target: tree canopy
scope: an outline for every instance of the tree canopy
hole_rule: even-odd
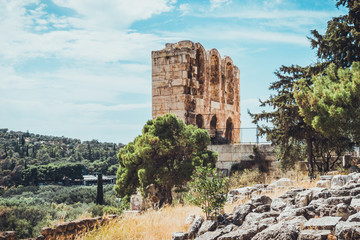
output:
[[[328,138],[340,138],[344,140],[348,139],[353,142],[358,144],[360,140],[360,63],[354,62],[351,68],[344,69],[342,68],[337,69],[333,63],[326,69],[324,74],[315,76],[311,79],[312,83],[310,86],[304,81],[300,80],[295,89],[295,96],[299,107],[299,111],[306,123],[319,132]]]
[[[329,135],[323,133],[314,129],[312,125],[304,121],[294,95],[294,85],[301,81],[303,86],[309,87],[313,84],[312,77],[319,75],[326,75],[326,69],[331,63],[336,67],[348,68],[354,61],[359,61],[360,47],[359,43],[360,37],[360,23],[359,19],[360,13],[360,2],[357,0],[338,0],[336,6],[345,6],[348,10],[348,14],[343,16],[335,17],[328,22],[326,33],[323,35],[316,30],[311,31],[312,35],[310,38],[312,48],[317,50],[317,55],[319,62],[313,65],[303,67],[295,65],[289,66],[281,66],[275,73],[279,80],[271,84],[270,89],[277,92],[266,100],[261,102],[261,106],[270,106],[273,110],[268,112],[264,111],[257,114],[251,114],[254,123],[258,124],[264,121],[270,123],[271,127],[264,125],[260,127],[260,134],[266,135],[269,140],[280,149],[280,159],[284,167],[290,166],[295,163],[291,160],[297,158],[291,154],[300,145],[306,146],[306,153],[308,162],[310,166],[310,173],[312,176],[316,163],[315,158],[319,157],[329,160],[328,155],[335,151],[338,155],[340,150],[344,148],[345,143],[352,143],[349,141],[334,141],[334,139],[329,139]],[[324,166],[317,165],[318,169],[328,170],[329,163]]]
[[[153,120],[149,120],[143,127],[142,134],[119,151],[118,156],[120,164],[117,174],[117,182],[115,188],[116,192],[122,197],[129,197],[139,188],[143,196],[147,196],[146,187],[153,184],[159,188],[164,196],[159,205],[172,202],[172,198],[171,191],[174,186],[181,186],[191,179],[192,173],[196,166],[200,165],[202,159],[205,165],[209,163],[214,164],[217,157],[216,153],[208,150],[206,145],[210,144],[210,138],[207,131],[191,125],[187,125],[173,114],[166,114]]]

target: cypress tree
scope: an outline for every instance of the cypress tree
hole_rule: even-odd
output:
[[[97,193],[96,204],[103,205],[104,202],[103,197],[103,181],[102,174],[100,173],[98,174],[97,185]]]

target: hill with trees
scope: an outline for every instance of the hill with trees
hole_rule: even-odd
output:
[[[10,131],[6,129],[0,129],[0,186],[8,187],[16,185],[37,185],[40,183],[64,183],[73,181],[76,179],[82,179],[82,175],[87,174],[102,173],[106,175],[115,175],[118,168],[118,163],[117,154],[124,144],[106,143],[102,143],[96,140],[86,141],[81,141],[77,139],[50,136],[18,131]]]

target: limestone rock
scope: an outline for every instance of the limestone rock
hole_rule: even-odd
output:
[[[273,199],[270,208],[271,206],[271,210],[276,211],[282,211],[287,205],[287,201],[281,198],[277,198]]]
[[[230,224],[226,226],[227,227],[217,229],[216,231],[211,232],[207,232],[197,237],[195,240],[210,240],[221,239],[218,237],[228,233],[232,231],[236,226],[232,224]]]
[[[335,235],[339,240],[355,239],[360,239],[360,223],[358,222],[339,222],[336,226],[335,231]]]
[[[258,230],[256,226],[250,226],[252,227],[242,228],[241,228],[235,231],[233,231],[222,236],[217,239],[219,240],[234,240],[232,239],[243,240],[250,239],[258,233]]]
[[[304,207],[308,205],[312,199],[313,190],[309,189],[298,193],[295,198],[295,206],[298,207]]]
[[[307,221],[304,225],[304,229],[311,229],[328,230],[333,230],[338,222],[340,221],[341,217],[336,217],[326,216],[328,217],[317,218],[313,218]]]
[[[143,199],[140,193],[138,191],[138,193],[131,196],[130,201],[130,210],[133,211],[143,211],[144,209],[144,205],[145,207]]]
[[[188,238],[188,234],[184,232],[175,232],[172,237],[172,240],[186,240]]]
[[[282,188],[291,187],[294,183],[293,181],[288,178],[282,178],[270,184],[269,185],[269,186],[278,188]]]
[[[264,205],[261,205],[257,207],[253,210],[253,212],[260,213],[269,212],[271,209],[270,205],[268,204]]]
[[[195,214],[191,214],[186,218],[185,223],[187,225],[188,225],[192,224],[194,220],[196,215]]]
[[[343,186],[349,181],[349,177],[346,175],[336,175],[332,178],[331,183],[331,188],[339,188]]]
[[[360,222],[360,212],[358,212],[354,214],[349,216],[347,220],[349,222]]]
[[[250,200],[250,204],[254,205],[256,207],[267,204],[271,205],[270,204],[272,203],[272,199],[270,197],[263,195],[261,196],[254,197]]]
[[[302,232],[301,230],[298,240],[327,240],[329,234],[330,236],[331,232],[330,230],[303,230]]]
[[[287,208],[277,217],[278,221],[289,220],[290,220],[298,216],[302,216],[308,219],[315,217],[315,212],[314,214],[315,208],[312,206],[305,206],[307,207],[298,208],[292,209],[294,208]]]
[[[299,230],[293,225],[292,225],[282,222],[275,224],[264,230],[256,234],[252,239],[253,240],[274,240],[272,239],[281,240],[297,240]]]
[[[194,220],[192,224],[189,229],[188,233],[188,237],[191,238],[195,237],[203,222],[204,222],[204,218],[202,216],[198,215],[194,218]]]
[[[346,221],[349,217],[350,216],[356,213],[356,210],[351,206],[347,205],[343,203],[342,203],[333,207],[329,215],[332,216],[342,217],[341,218],[342,221]]]
[[[321,180],[317,181],[315,185],[316,187],[330,189],[331,187],[331,181],[329,180]]]
[[[360,199],[352,199],[351,202],[350,206],[351,206],[357,210],[358,212],[360,209]]]
[[[344,203],[348,205],[351,203],[352,199],[352,197],[348,197],[348,196],[346,197],[331,197],[325,200],[326,204],[331,205],[337,205],[341,203]]]
[[[234,207],[231,214],[233,217],[233,224],[240,226],[243,222],[246,216],[251,212],[254,207],[252,204],[242,204],[244,205],[239,205]]]
[[[200,235],[206,232],[215,230],[217,226],[217,222],[212,220],[207,220],[203,222],[198,232],[198,235]]]

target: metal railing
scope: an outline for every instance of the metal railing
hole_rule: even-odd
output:
[[[271,142],[267,141],[265,136],[261,137],[262,136],[258,136],[258,128],[254,127],[245,127],[243,128],[231,128],[232,134],[240,134],[240,142],[238,143],[250,143],[262,144],[269,143]],[[205,128],[209,133],[210,137],[213,138],[217,135],[223,137],[225,137],[227,128],[217,128],[215,129]]]

